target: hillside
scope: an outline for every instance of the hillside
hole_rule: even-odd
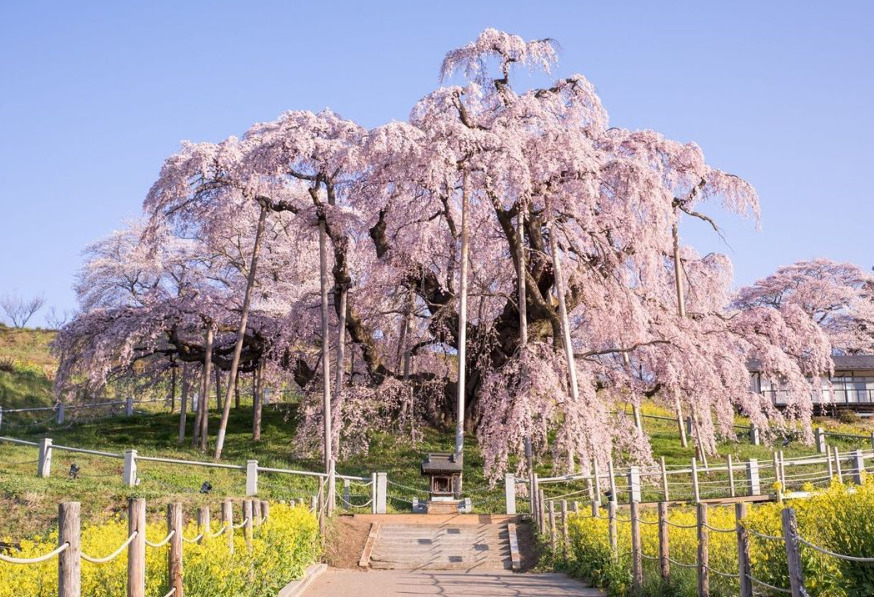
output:
[[[53,401],[52,396],[52,383],[57,363],[50,353],[49,346],[55,335],[56,331],[26,328],[22,329],[11,328],[0,324],[0,404],[5,408],[18,408],[50,405]]]

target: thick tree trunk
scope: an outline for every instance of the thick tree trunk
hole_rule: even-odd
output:
[[[331,396],[330,353],[330,343],[328,289],[327,242],[326,226],[324,215],[320,215],[319,224],[320,289],[321,293],[322,372],[323,382],[324,454],[325,471],[328,476],[326,503],[328,515],[332,514],[334,501],[333,448]]]
[[[189,373],[187,364],[183,364],[182,367],[181,393],[180,404],[180,416],[178,436],[179,443],[184,442],[185,438],[186,430],[188,402],[189,382]]]
[[[251,296],[255,281],[257,266],[268,210],[266,203],[262,203],[256,231],[242,309],[240,323],[228,378],[227,396],[234,395],[236,383],[251,301]],[[220,459],[224,444],[227,425],[230,413],[230,402],[228,399],[224,405],[216,443],[215,458]]]
[[[458,372],[457,395],[457,414],[455,452],[460,455],[463,453],[464,443],[465,395],[466,369],[467,303],[468,281],[468,253],[469,249],[468,226],[468,202],[469,184],[468,175],[465,171],[463,178],[462,193],[462,208],[460,266],[459,310],[458,333]]]
[[[332,454],[339,454],[339,440],[342,422],[342,413],[344,398],[344,372],[346,337],[346,317],[348,294],[348,289],[342,286],[339,291],[340,298],[338,330],[337,359],[335,390],[336,397],[332,409],[332,425],[333,439]]]
[[[579,394],[574,352],[572,343],[568,313],[565,295],[566,291],[563,277],[557,237],[557,228],[554,223],[550,221],[550,247],[552,256],[555,281],[555,287],[558,298],[562,340],[566,356],[571,397],[574,402],[579,402]],[[569,463],[571,471],[575,471],[574,454],[569,452]]]

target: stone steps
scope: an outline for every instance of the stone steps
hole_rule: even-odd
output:
[[[507,524],[444,524],[381,524],[369,561],[370,567],[375,569],[426,570],[507,570],[512,568],[512,563]]]

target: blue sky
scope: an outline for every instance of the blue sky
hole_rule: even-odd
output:
[[[437,71],[445,51],[468,42],[490,25],[529,38],[555,37],[563,47],[557,76],[580,72],[594,82],[615,126],[655,129],[675,139],[700,143],[710,164],[745,177],[759,189],[764,213],[761,232],[751,223],[720,215],[729,246],[701,225],[688,223],[681,234],[703,253],[718,249],[733,258],[737,284],[746,284],[789,262],[823,256],[872,267],[874,208],[869,187],[874,165],[874,2],[514,2],[381,2],[59,2],[5,1],[0,14],[0,293],[45,294],[48,305],[70,310],[76,303],[71,287],[85,247],[135,216],[163,161],[183,139],[216,141],[289,109],[331,109],[368,127],[406,117],[414,103],[437,84]]]

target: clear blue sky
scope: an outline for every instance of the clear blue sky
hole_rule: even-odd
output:
[[[730,248],[702,227],[688,224],[681,234],[703,252],[722,249],[734,260],[737,284],[746,284],[788,262],[822,256],[874,266],[874,208],[869,187],[874,166],[874,2],[591,2],[587,1],[293,2],[45,2],[5,0],[0,9],[0,293],[45,294],[48,305],[70,309],[76,302],[71,288],[83,248],[139,213],[141,202],[163,161],[184,140],[219,140],[289,109],[331,109],[368,127],[406,117],[414,102],[434,87],[442,55],[491,26],[532,38],[555,37],[563,48],[558,75],[581,72],[596,85],[615,126],[656,129],[678,140],[699,142],[711,164],[749,179],[759,191],[763,207],[763,229],[757,233],[752,224],[723,218]]]

